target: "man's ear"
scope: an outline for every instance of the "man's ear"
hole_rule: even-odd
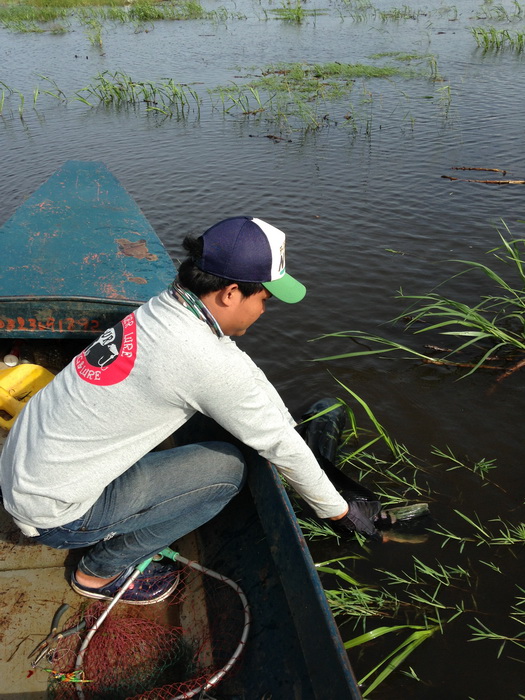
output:
[[[221,304],[225,306],[231,306],[237,302],[240,291],[238,285],[233,283],[220,290],[218,295],[218,299]]]

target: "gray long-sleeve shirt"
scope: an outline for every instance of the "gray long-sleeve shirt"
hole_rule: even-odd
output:
[[[245,444],[251,447],[275,465],[288,482],[314,509],[320,517],[336,516],[345,511],[346,504],[321,469],[310,450],[294,428],[293,420],[277,392],[254,362],[228,337],[218,338],[207,325],[165,291],[145,304],[116,327],[117,332],[109,331],[82,353],[28,403],[15,422],[0,457],[0,476],[5,507],[21,526],[47,528],[63,525],[81,516],[92,506],[107,485],[182,425],[197,411],[212,418]]]

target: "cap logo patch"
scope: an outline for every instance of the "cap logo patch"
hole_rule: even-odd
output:
[[[284,241],[280,247],[280,253],[279,270],[279,274],[281,277],[284,273],[285,269],[285,244]]]

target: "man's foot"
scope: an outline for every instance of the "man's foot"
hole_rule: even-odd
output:
[[[142,605],[153,604],[165,600],[175,589],[179,583],[180,573],[177,564],[172,562],[164,563],[153,561],[148,566],[133,582],[120,599],[121,601],[129,604]],[[112,600],[133,572],[133,567],[129,567],[112,581],[99,587],[89,587],[79,583],[74,572],[71,578],[71,587],[78,593],[86,597],[102,600]]]

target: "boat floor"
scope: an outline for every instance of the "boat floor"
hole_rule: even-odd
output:
[[[4,700],[38,700],[46,698],[48,675],[38,668],[33,674],[27,656],[39,642],[49,633],[52,617],[62,603],[67,603],[74,607],[78,605],[79,597],[68,585],[67,577],[73,563],[71,555],[67,551],[57,550],[31,543],[30,539],[23,536],[4,509],[0,507],[0,697]]]
[[[71,607],[62,620],[62,625],[70,615],[77,613],[86,600],[74,592],[69,585],[69,578],[81,555],[82,550],[57,550],[34,543],[20,532],[6,511],[0,506],[0,699],[5,700],[43,700],[47,699],[48,675],[42,668],[32,669],[28,654],[49,634],[52,617],[62,604],[67,603]],[[180,616],[184,615],[184,604],[180,608],[166,602],[150,607],[125,606],[127,615],[150,618],[152,611],[157,622],[176,626],[181,624]],[[191,533],[176,543],[177,549],[189,559],[199,558],[197,538]],[[198,582],[194,579],[188,592],[194,601],[200,591]],[[199,626],[203,632],[208,621],[202,620]]]

